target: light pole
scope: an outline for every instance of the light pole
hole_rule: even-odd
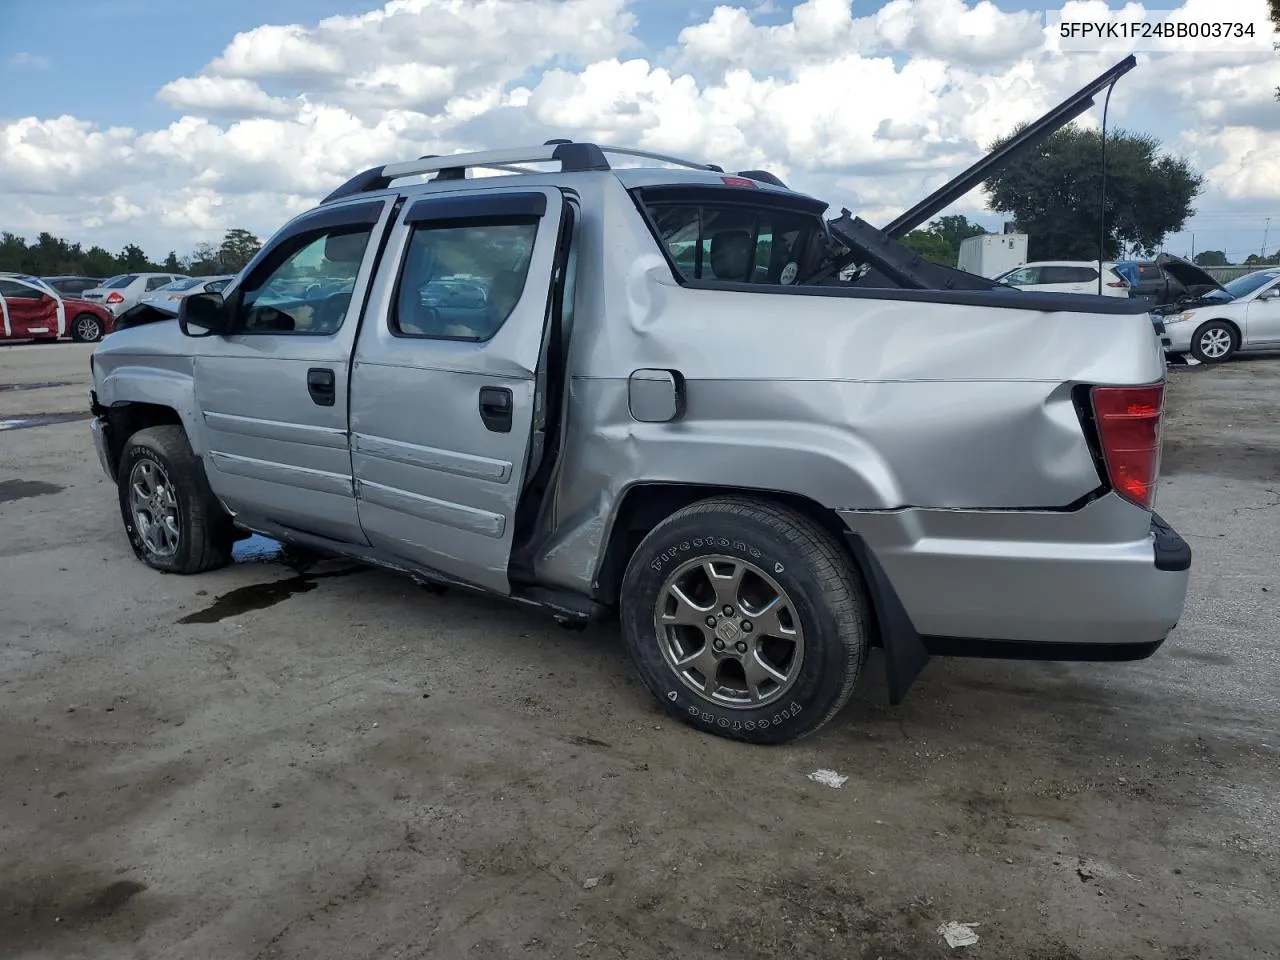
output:
[[[1261,252],[1261,258],[1265,261],[1267,256],[1266,253],[1267,240],[1269,232],[1269,223],[1271,218],[1267,217],[1264,221],[1264,233]]]

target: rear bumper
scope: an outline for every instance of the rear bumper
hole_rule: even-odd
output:
[[[908,510],[877,514],[841,512],[842,519],[873,553],[913,630],[930,652],[1025,658],[1104,660],[1138,659],[1155,651],[1175,625],[1183,612],[1191,561],[1190,547],[1164,520],[1110,494],[1072,513],[1041,512]]]

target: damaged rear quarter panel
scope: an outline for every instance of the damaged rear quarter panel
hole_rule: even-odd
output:
[[[570,421],[556,505],[557,532],[546,546],[538,571],[550,581],[579,588],[591,580],[583,560],[601,557],[616,507],[627,488],[645,482],[703,484],[799,494],[834,510],[955,509],[1061,509],[1087,496],[1102,483],[1070,396],[1075,383],[1145,383],[1163,380],[1164,368],[1148,315],[1018,309],[897,299],[892,289],[857,297],[696,289],[676,284],[664,259],[637,242],[623,286],[581,290],[578,309],[602,316],[602,323],[578,325],[573,346]],[[686,384],[686,413],[671,423],[638,423],[627,410],[627,376],[640,367],[677,370]]]

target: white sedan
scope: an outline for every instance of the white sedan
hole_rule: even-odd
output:
[[[1259,350],[1280,350],[1280,267],[1269,267],[1244,275],[1210,292],[1193,306],[1163,318],[1169,342],[1165,352],[1172,356],[1190,355],[1203,364],[1221,363],[1231,358],[1235,353]]]

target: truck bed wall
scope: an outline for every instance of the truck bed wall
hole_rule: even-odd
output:
[[[881,511],[912,507],[955,510],[1062,510],[1102,485],[1070,395],[1077,383],[1137,384],[1161,381],[1166,370],[1146,312],[1085,313],[1092,298],[1020,302],[1077,304],[1072,310],[1013,309],[1019,291],[949,294],[926,291],[853,291],[837,288],[769,288],[771,292],[699,289],[678,284],[625,194],[606,198],[605,214],[617,217],[605,245],[598,220],[586,222],[570,363],[569,424],[556,498],[557,530],[543,552],[539,572],[553,582],[578,589],[591,580],[583,559],[602,553],[616,504],[633,483],[701,483],[797,493],[831,509]],[[686,412],[670,424],[639,423],[629,415],[627,377],[640,367],[677,370],[687,384]],[[1145,536],[1145,515],[1135,509],[1132,536]]]

